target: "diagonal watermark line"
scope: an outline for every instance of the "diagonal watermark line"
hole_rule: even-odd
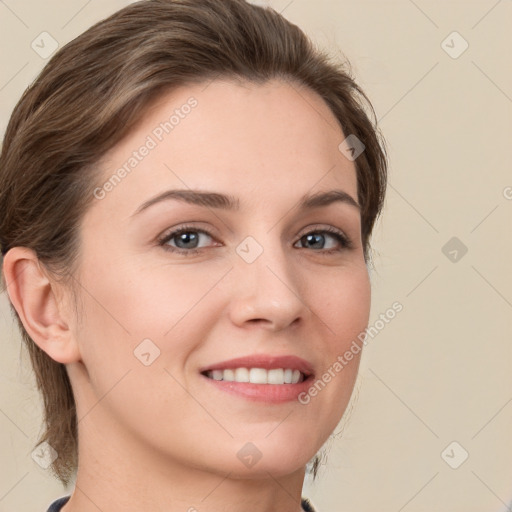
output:
[[[235,267],[231,267],[228,271],[211,286],[209,290],[207,290],[203,296],[188,310],[182,316],[164,335],[165,337],[189,312],[194,308],[201,302],[208,293],[210,293],[213,288],[217,286],[220,281],[231,271]]]
[[[233,231],[230,226],[226,224],[222,218],[218,216],[214,209],[210,207],[205,205],[206,208],[232,233],[233,233]],[[191,190],[191,187],[187,184],[186,184],[182,178],[178,176],[174,170],[170,168],[168,164],[164,162],[164,166],[172,173],[173,173],[176,178],[182,182],[184,186],[190,190]],[[208,86],[211,82],[202,90],[204,91]]]
[[[28,30],[29,26],[6,4],[4,0],[0,0],[0,3],[6,7]]]
[[[202,497],[201,502],[205,501],[225,480],[231,475],[231,472],[230,472],[225,476],[224,476],[222,480],[203,498]],[[191,510],[190,508],[189,510]],[[193,510],[195,510],[194,508]]]
[[[128,335],[132,335],[131,334],[107,309],[81,284],[79,280],[78,280],[71,274],[69,274],[90,297],[108,314]]]
[[[438,471],[428,482],[411,497],[398,511],[399,512],[401,512],[412,500],[416,498],[423,489],[429,485],[439,473]]]
[[[407,297],[411,294],[427,279],[438,267],[438,265],[436,265],[426,276],[405,296]]]
[[[286,415],[286,417],[281,420],[276,427],[275,427],[264,437],[266,438],[270,436],[287,418],[295,411],[293,410]]]
[[[432,223],[428,221],[429,220],[403,196],[397,189],[390,184],[388,185],[415,211],[435,232],[439,234],[439,232]]]
[[[480,18],[471,28],[473,29],[495,9],[501,2],[501,0],[497,0],[497,2]]]
[[[30,63],[27,61],[9,80],[0,88],[0,92],[13,80],[14,80],[19,73]]]
[[[409,2],[413,4],[431,23],[437,28],[439,28],[439,26],[424,12],[413,0],[409,0]]]
[[[479,476],[472,470],[472,472],[481,483],[506,507],[507,507],[507,511],[510,511],[511,509],[511,505],[507,505],[491,488],[487,483],[483,481],[481,477]]]
[[[311,192],[317,184],[323,180],[335,167],[335,165],[334,165],[319,179],[309,188],[308,192]],[[288,210],[267,232],[268,233],[290,212],[297,206],[299,201],[297,201],[297,203]]]
[[[79,14],[79,13],[93,0],[88,0],[70,19],[60,28],[63,29]]]
[[[100,399],[77,421],[77,423],[81,422],[104,398],[108,394],[122,381],[131,370],[130,368],[110,389],[106,391]]]
[[[95,507],[101,512],[103,512],[103,509],[102,509],[92,500],[88,494],[84,492],[82,488],[75,484],[75,487],[80,490],[81,493],[89,500],[91,504]]]
[[[0,409],[0,413],[2,413],[17,429],[28,439],[29,436],[8,416],[2,409]]]
[[[494,80],[488,75],[472,60],[472,64],[492,83],[510,102],[512,102],[512,98],[510,98],[504,90],[500,88]]]
[[[497,417],[500,413],[512,400],[512,398],[511,398],[482,426],[472,437],[471,439],[473,439],[486,427]]]
[[[432,72],[439,63],[439,60],[406,92],[381,116],[378,120],[379,123],[411,92]]]
[[[472,265],[471,266],[475,272],[477,272],[486,283],[503,299],[508,305],[512,307],[512,303],[509,302],[507,298],[500,293],[481,273]]]
[[[435,437],[439,439],[439,437],[426,422],[422,420],[420,416],[401,398],[373,371],[370,367],[369,371],[371,371],[375,376],[404,406],[431,432]]]
[[[292,500],[300,506],[301,506],[301,501],[297,501],[297,499],[277,480],[270,472],[266,471],[267,474],[281,487]]]
[[[204,92],[206,89],[208,87],[219,77],[221,73],[219,72],[214,75],[213,78],[209,79],[207,83],[203,89],[201,89],[201,92]],[[164,164],[165,165],[167,166],[168,165]]]
[[[288,85],[313,109],[328,125],[331,128],[335,128],[333,129],[339,128],[338,126],[334,125],[331,124],[330,120],[329,120],[320,113],[298,90],[295,85],[291,80],[287,80]]]
[[[272,271],[268,265],[266,265],[269,270],[290,290],[300,301],[308,310],[312,313],[329,329],[331,333],[335,335],[336,333],[323,321],[321,317],[320,317],[305,304],[303,300],[292,290],[278,277],[276,273]]]
[[[164,368],[164,369],[180,386],[197,404],[201,406],[204,411],[226,432],[231,438],[234,438],[234,436],[208,411],[204,405],[200,402],[174,377],[168,370]]]
[[[292,0],[280,11],[278,12],[281,14],[295,1],[293,0]]]
[[[1,497],[0,498],[0,502],[18,485],[19,485],[24,478],[30,473],[28,472],[17,482]]]
[[[491,210],[478,224],[469,232],[471,233],[477,229],[494,211],[500,206],[498,205],[497,204],[493,210]]]

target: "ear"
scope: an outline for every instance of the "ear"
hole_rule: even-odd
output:
[[[65,364],[81,360],[78,345],[72,334],[67,322],[66,311],[63,304],[59,299],[57,284],[51,281],[47,274],[43,269],[34,251],[25,247],[13,247],[4,255],[3,269],[9,298],[17,312],[28,334],[37,345],[54,360]]]

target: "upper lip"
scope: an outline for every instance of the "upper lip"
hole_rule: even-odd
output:
[[[308,361],[293,355],[278,355],[256,354],[248,356],[236,358],[206,366],[200,369],[200,373],[211,370],[219,370],[241,368],[261,368],[269,370],[283,368],[297,369],[307,377],[313,374],[313,370],[312,366]]]

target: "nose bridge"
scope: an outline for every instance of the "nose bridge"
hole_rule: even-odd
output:
[[[233,288],[232,305],[231,310],[233,321],[240,324],[250,320],[261,320],[272,324],[275,329],[285,327],[304,315],[305,307],[299,284],[299,276],[295,274],[294,266],[290,258],[290,252],[283,244],[276,230],[265,231],[261,230],[257,234],[248,236],[236,247],[235,270],[233,277],[237,283]]]

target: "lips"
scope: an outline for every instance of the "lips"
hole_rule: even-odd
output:
[[[313,378],[313,372],[312,365],[307,361],[293,355],[279,356],[260,354],[219,362],[200,369],[200,373],[210,385],[222,392],[227,392],[252,401],[279,403],[296,400],[298,395],[309,387]]]

